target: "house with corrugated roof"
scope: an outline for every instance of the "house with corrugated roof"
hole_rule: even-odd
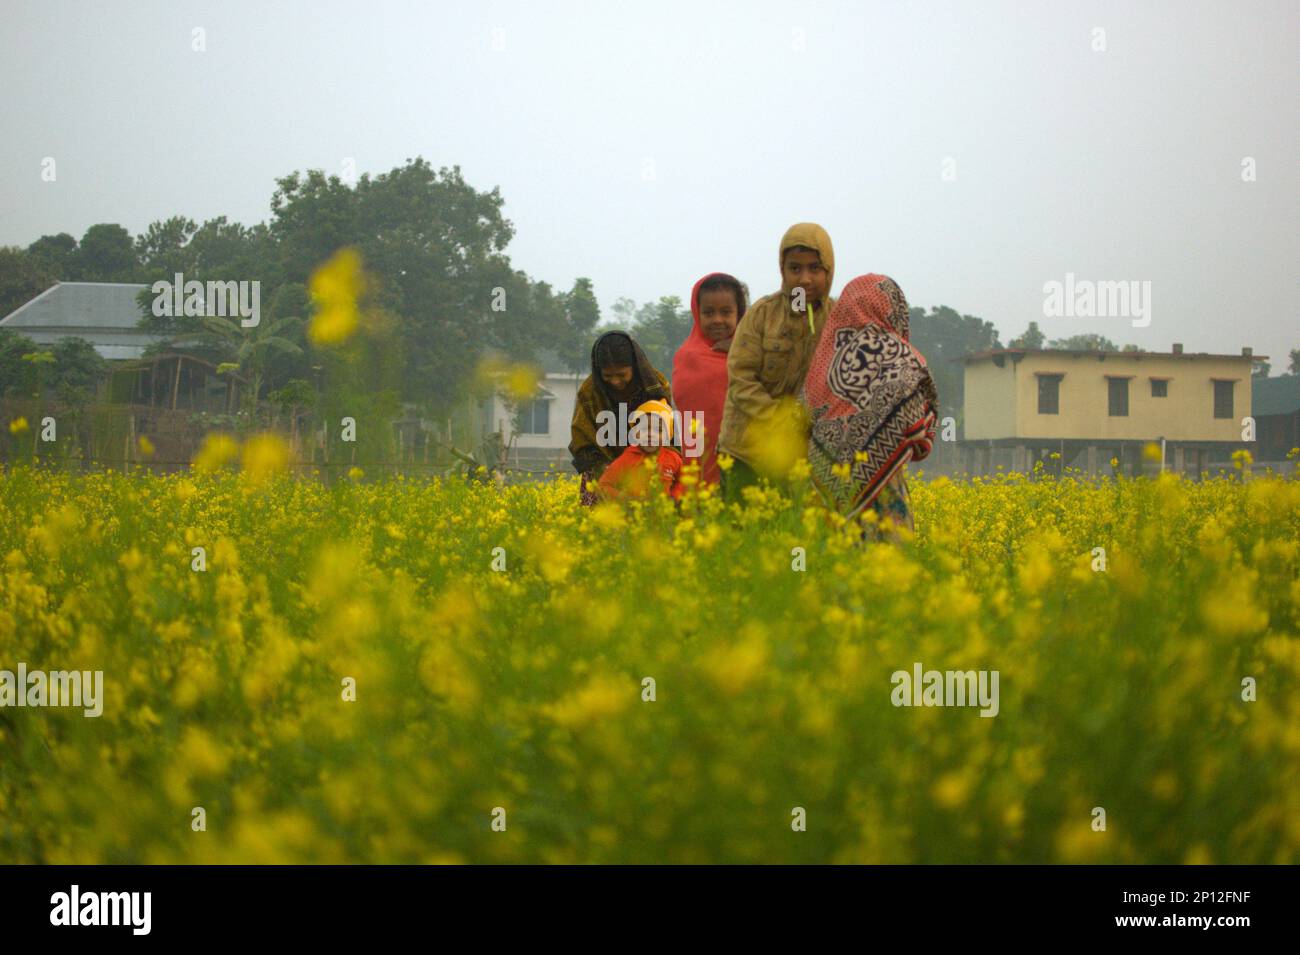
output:
[[[39,345],[53,345],[63,338],[76,337],[90,342],[101,357],[110,360],[140,359],[147,346],[162,341],[162,336],[145,331],[137,327],[142,316],[137,297],[147,286],[141,284],[85,282],[59,282],[0,320],[0,327],[23,335]]]
[[[194,356],[174,353],[145,354],[147,348],[165,340],[165,336],[139,328],[142,313],[137,296],[150,286],[131,283],[59,282],[0,320],[0,328],[21,334],[40,346],[50,346],[65,338],[80,338],[90,343],[98,354],[111,363],[108,379],[100,386],[98,398],[109,402],[175,410],[228,413],[236,409],[240,382],[239,376],[217,374],[215,365]]]
[[[154,450],[150,463],[165,467],[182,466],[190,457],[214,418],[237,412],[244,381],[238,374],[218,374],[216,365],[195,356],[166,351],[145,354],[147,350],[167,337],[138,327],[143,314],[137,298],[147,285],[127,283],[60,282],[0,319],[0,328],[27,337],[38,349],[50,347],[67,338],[85,339],[109,364],[107,375],[97,384],[92,414],[64,406],[52,395],[7,398],[0,415],[37,421],[50,417],[58,424],[59,441],[70,446],[68,453],[86,463],[122,465],[142,460],[139,438],[147,437]]]

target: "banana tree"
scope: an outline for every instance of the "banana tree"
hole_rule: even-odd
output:
[[[202,331],[194,337],[216,345],[227,352],[234,360],[218,365],[218,374],[236,370],[251,384],[245,395],[248,408],[256,419],[261,390],[268,375],[270,359],[276,353],[298,355],[302,353],[302,347],[292,339],[301,335],[304,323],[298,316],[288,316],[249,328],[243,327],[235,321],[215,316],[205,316],[202,321]]]

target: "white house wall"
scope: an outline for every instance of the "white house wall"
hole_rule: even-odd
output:
[[[543,387],[554,395],[550,409],[548,434],[519,434],[513,445],[518,449],[566,450],[571,440],[570,427],[576,403],[576,394],[584,376],[548,373],[542,383]],[[508,446],[514,434],[514,416],[500,396],[495,396],[491,402],[491,420],[484,422],[485,434],[500,429]]]

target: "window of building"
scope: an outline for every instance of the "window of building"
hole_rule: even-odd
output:
[[[1109,416],[1129,416],[1129,382],[1128,378],[1108,377]]]
[[[1168,393],[1168,380],[1164,379],[1157,379],[1153,378],[1151,381],[1151,397],[1167,397]]]
[[[1233,388],[1234,382],[1230,380],[1219,380],[1214,380],[1214,418],[1234,418],[1233,407]]]
[[[1063,376],[1059,374],[1038,374],[1038,414],[1059,414],[1059,386]]]
[[[520,434],[533,434],[544,435],[549,434],[550,430],[549,422],[550,398],[541,398],[521,404],[518,414],[516,432]]]

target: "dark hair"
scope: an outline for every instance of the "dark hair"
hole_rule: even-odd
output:
[[[783,268],[787,252],[791,251],[802,252],[810,252],[816,254],[820,262],[820,254],[819,250],[807,246],[799,245],[793,245],[782,250],[781,259]]]
[[[625,366],[635,368],[637,363],[633,346],[630,338],[622,335],[607,335],[597,342],[595,352],[596,366],[597,370],[618,366]]]
[[[726,275],[717,275],[709,278],[700,285],[698,296],[701,300],[705,292],[720,291],[731,291],[736,299],[738,317],[743,316],[747,309],[747,291],[743,283],[733,277]]]

